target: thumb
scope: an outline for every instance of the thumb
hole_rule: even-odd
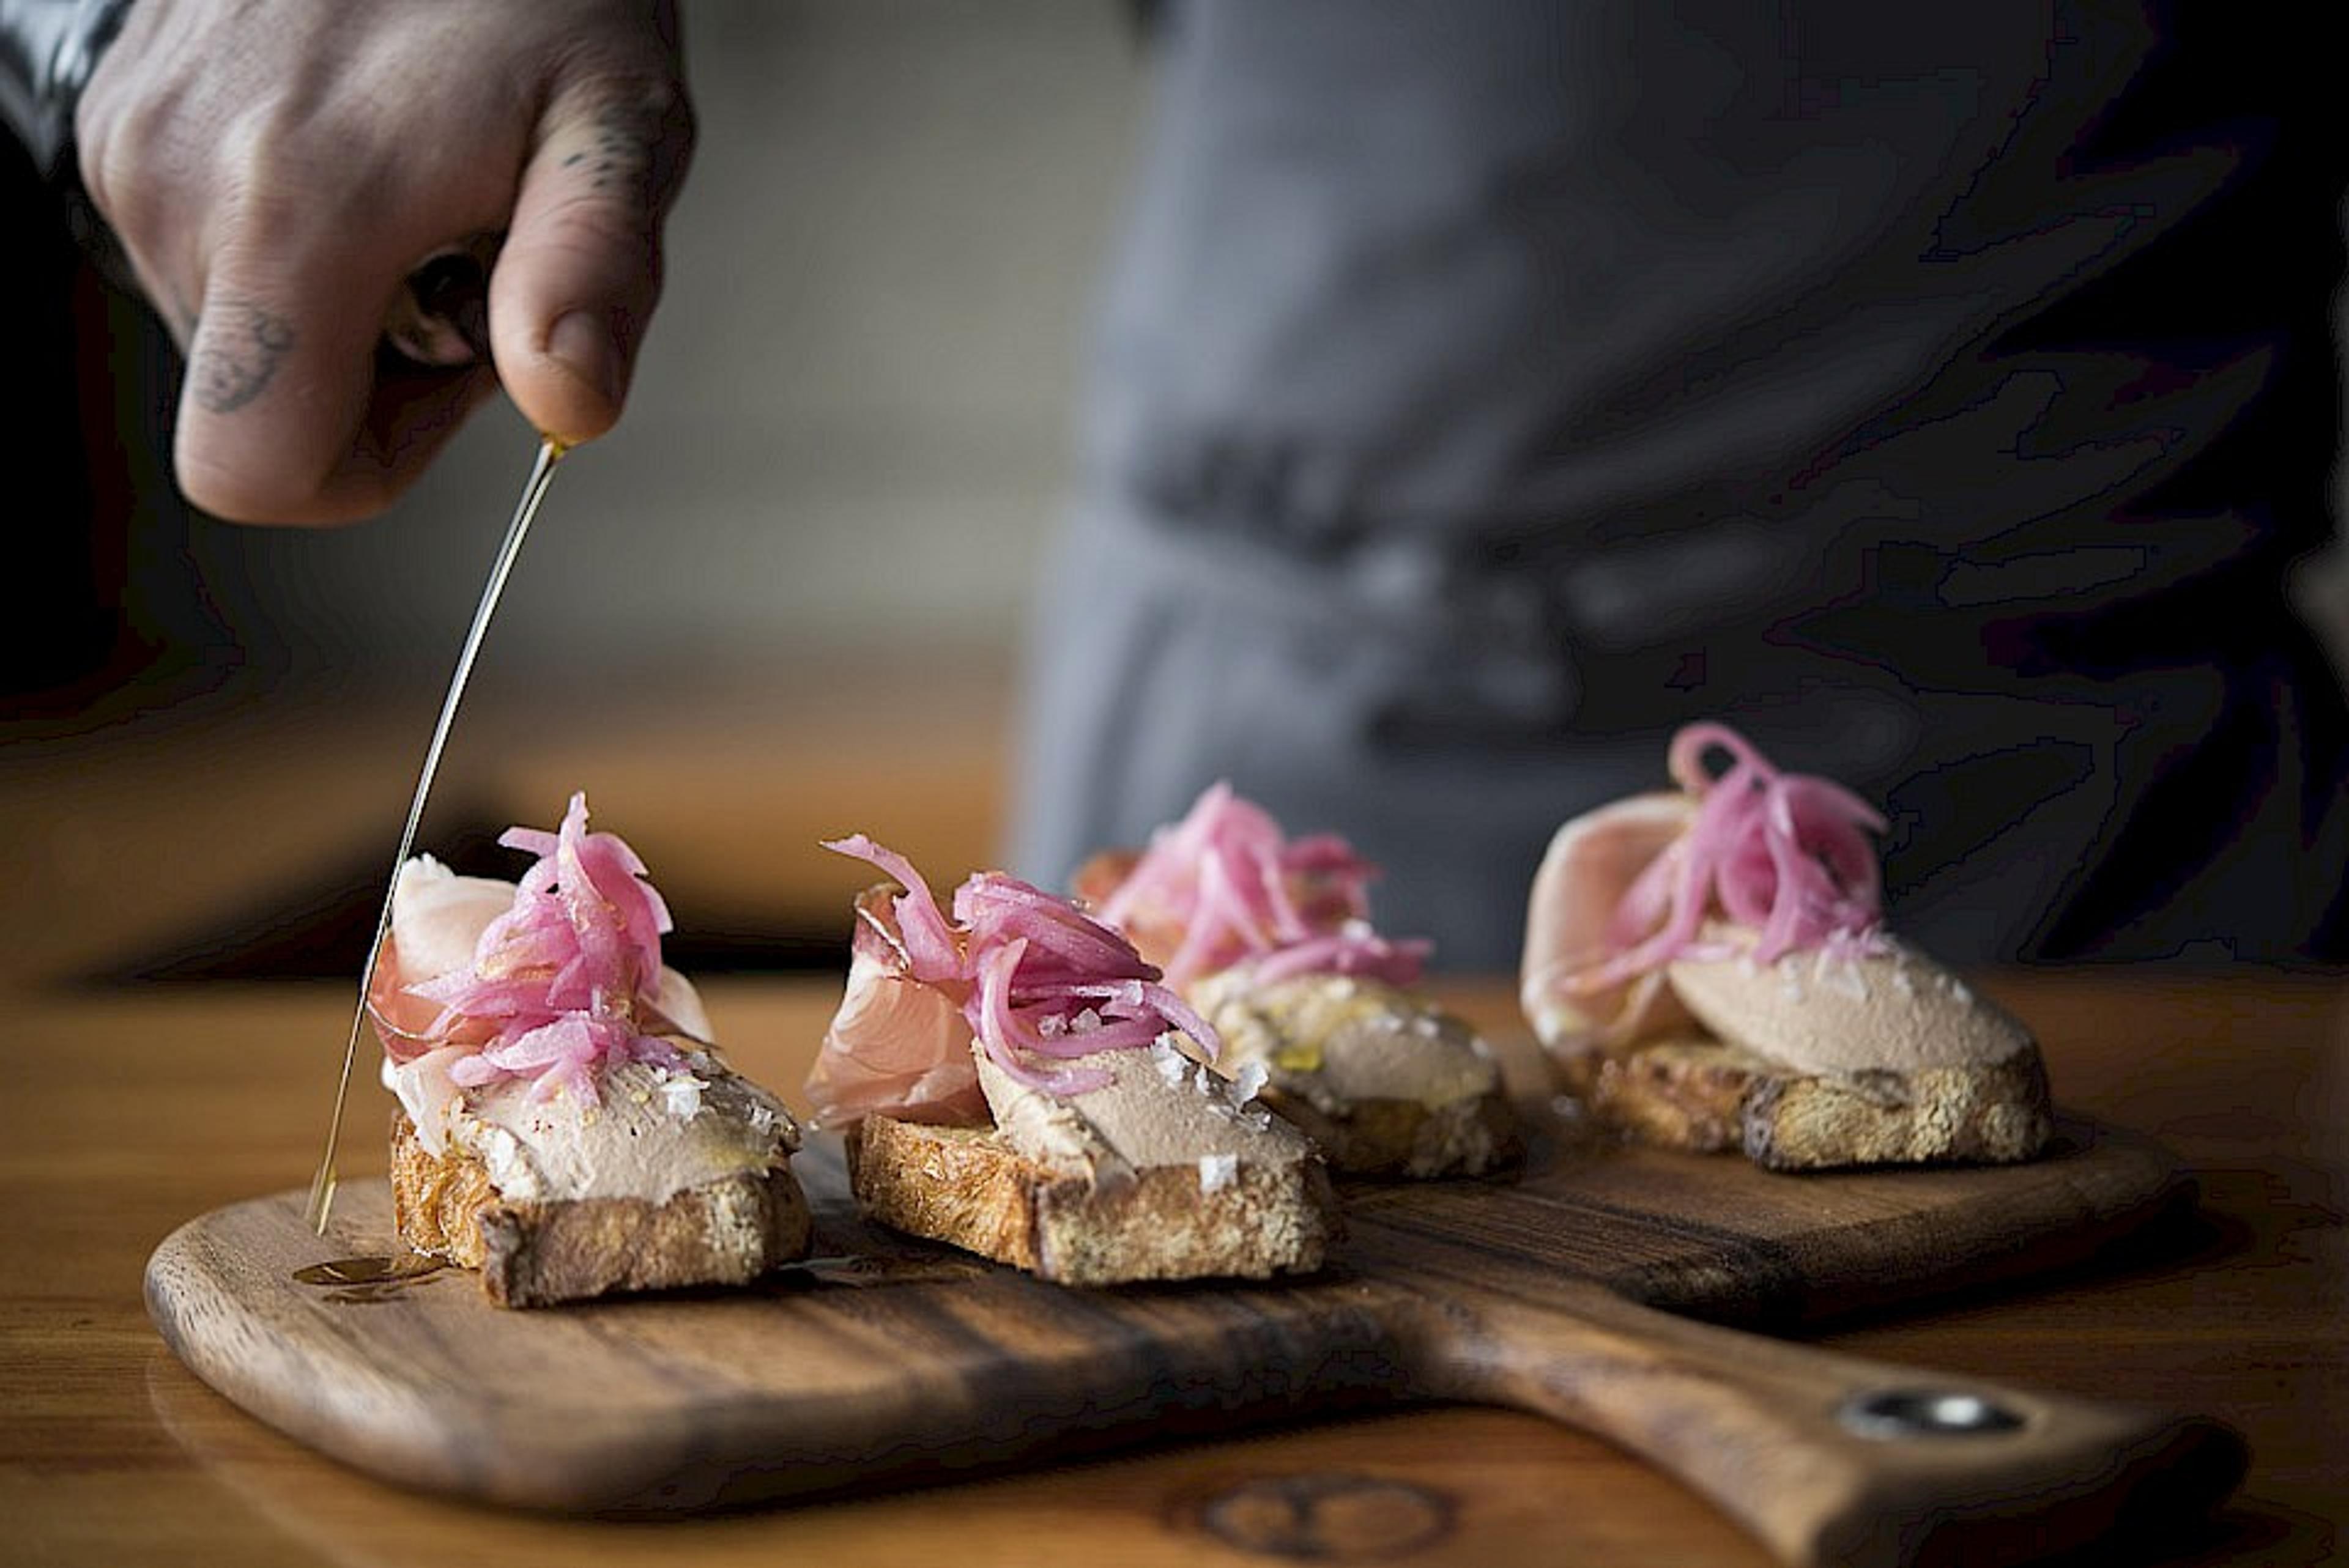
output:
[[[601,435],[616,422],[661,280],[660,228],[689,156],[693,120],[681,88],[674,79],[596,77],[578,79],[558,90],[542,120],[540,140],[522,175],[510,231],[490,282],[492,355],[508,394],[534,428],[570,444]]]

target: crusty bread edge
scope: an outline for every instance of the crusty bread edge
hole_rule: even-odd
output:
[[[1289,1091],[1277,1078],[1259,1090],[1256,1101],[1296,1127],[1321,1151],[1331,1171],[1340,1175],[1422,1180],[1450,1176],[1485,1176],[1515,1165],[1524,1153],[1514,1109],[1502,1088],[1434,1106],[1414,1099],[1365,1097],[1332,1109],[1317,1106],[1306,1093]]]
[[[1700,1151],[1737,1150],[1765,1169],[1787,1171],[1886,1165],[2020,1162],[2040,1154],[2053,1135],[2053,1114],[2044,1060],[2035,1047],[1988,1062],[1833,1077],[1790,1072],[1753,1053],[1710,1040],[1674,1039],[1652,1042],[1620,1054],[1591,1052],[1560,1064],[1562,1080],[1599,1120],[1651,1145]]]
[[[1165,1166],[1140,1170],[1131,1181],[1095,1182],[1085,1177],[1057,1174],[1017,1151],[991,1129],[945,1128],[873,1115],[848,1130],[844,1140],[851,1189],[866,1217],[900,1231],[954,1245],[1067,1285],[1092,1285],[1212,1277],[1263,1278],[1319,1270],[1340,1229],[1336,1196],[1319,1157],[1280,1161],[1240,1161],[1225,1182],[1209,1191],[1195,1165]]]
[[[1743,1106],[1742,1146],[1749,1158],[1766,1169],[1786,1171],[1932,1163],[2014,1163],[2033,1159],[2045,1148],[2054,1130],[2044,1060],[2036,1047],[2027,1047],[1995,1061],[1839,1078],[1786,1076],[1759,1079]]]

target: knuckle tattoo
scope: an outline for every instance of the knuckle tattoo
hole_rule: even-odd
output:
[[[248,301],[233,301],[218,308],[222,325],[199,335],[197,362],[191,368],[192,393],[200,407],[212,414],[231,414],[251,404],[267,388],[297,336],[292,322]]]

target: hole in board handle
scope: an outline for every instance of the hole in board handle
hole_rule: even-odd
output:
[[[2025,1424],[2023,1415],[1975,1394],[1928,1387],[1878,1390],[1855,1396],[1837,1410],[1839,1424],[1858,1436],[1884,1441],[1921,1438],[1978,1437],[2013,1431]]]

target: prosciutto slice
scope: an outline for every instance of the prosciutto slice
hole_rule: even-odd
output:
[[[977,872],[954,892],[951,919],[917,871],[902,856],[858,834],[825,846],[872,864],[895,878],[900,891],[873,888],[859,898],[847,986],[807,1086],[820,1126],[846,1127],[869,1115],[972,1126],[988,1119],[972,1046],[1018,1084],[1056,1094],[1083,1094],[1109,1081],[1102,1068],[1057,1068],[1052,1062],[1109,1050],[1145,1048],[1171,1033],[1183,1033],[1211,1057],[1219,1047],[1216,1034],[1126,940],[1061,898],[997,872]]]
[[[1734,729],[1712,722],[1682,728],[1669,747],[1667,768],[1681,789],[1630,797],[1566,822],[1553,840],[1532,886],[1520,981],[1523,1010],[1545,1043],[1615,1049],[1688,1025],[1688,1016],[1666,984],[1666,968],[1675,961],[1747,957],[1764,968],[1796,950],[1858,958],[1884,951],[1880,880],[1871,835],[1885,831],[1884,818],[1842,786],[1816,777],[1782,772]],[[1716,775],[1710,763],[1717,755],[1728,764]]]

